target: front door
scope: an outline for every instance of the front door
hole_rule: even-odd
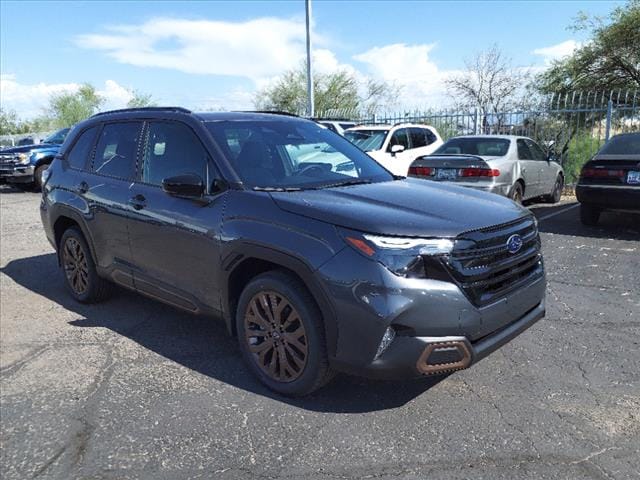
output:
[[[540,163],[535,158],[524,139],[517,139],[517,147],[518,161],[520,165],[520,169],[525,183],[525,187],[524,198],[532,198],[541,195],[540,180]]]
[[[218,283],[220,259],[219,242],[223,200],[224,194],[215,194],[211,188],[212,180],[217,175],[208,153],[194,131],[184,123],[169,121],[150,121],[147,125],[146,139],[143,151],[141,172],[131,191],[131,201],[135,208],[135,213],[131,218],[129,229],[134,262],[134,276],[136,288],[146,294],[191,311],[200,311],[202,307],[209,309],[220,310],[220,292]],[[205,196],[201,199],[178,198],[165,193],[162,188],[163,179],[184,174],[194,174],[199,176],[208,187]]]

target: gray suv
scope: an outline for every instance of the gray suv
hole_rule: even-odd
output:
[[[251,113],[195,113],[179,108],[144,108],[101,113],[74,127],[46,174],[40,211],[45,231],[57,254],[67,288],[76,301],[90,303],[106,299],[114,283],[187,311],[221,318],[237,341],[250,369],[269,388],[286,395],[306,395],[323,385],[337,371],[395,379],[447,373],[470,366],[525,330],[545,314],[545,279],[537,225],[531,213],[505,198],[459,187],[393,176],[350,142],[311,121],[283,115]]]

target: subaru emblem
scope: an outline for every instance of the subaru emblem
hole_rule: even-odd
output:
[[[507,249],[509,253],[514,254],[518,252],[522,247],[523,243],[522,237],[517,234],[513,234],[515,235],[510,236],[507,241],[506,244]]]

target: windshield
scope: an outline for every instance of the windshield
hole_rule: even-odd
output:
[[[69,128],[65,128],[57,131],[52,134],[44,139],[44,143],[57,144],[62,144],[64,141],[70,129]]]
[[[388,181],[393,179],[392,175],[372,159],[346,140],[312,122],[284,120],[247,121],[235,121],[205,122],[206,126],[229,159],[236,172],[246,186],[257,188],[282,189],[324,188],[349,184]]]
[[[511,140],[496,138],[471,138],[459,137],[448,140],[432,154],[462,154],[488,156],[503,156],[507,154]]]
[[[640,133],[636,134],[631,134],[615,136],[607,143],[602,148],[599,152],[599,154],[610,155],[640,155]]]
[[[344,137],[360,148],[361,150],[370,151],[379,150],[382,146],[385,138],[389,130],[360,130],[349,130],[344,132]]]

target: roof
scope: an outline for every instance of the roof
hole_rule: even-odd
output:
[[[264,120],[277,118],[282,120],[289,119],[300,119],[296,115],[285,112],[274,112],[250,111],[244,112],[240,111],[236,112],[193,112],[187,109],[180,107],[167,106],[165,107],[147,107],[129,108],[100,112],[89,118],[104,117],[112,117],[120,118],[130,116],[138,118],[147,114],[154,114],[191,115],[202,121],[222,121],[245,120]]]
[[[434,129],[431,125],[415,123],[408,123],[400,122],[402,123],[390,124],[360,124],[355,127],[352,127],[347,130],[381,130],[381,131],[399,127],[417,127],[421,128],[428,127]]]
[[[522,139],[524,138],[531,139],[528,137],[516,135],[504,135],[482,134],[477,135],[459,135],[454,137],[450,137],[449,140],[456,138],[475,138],[498,139],[504,139],[509,140]]]

